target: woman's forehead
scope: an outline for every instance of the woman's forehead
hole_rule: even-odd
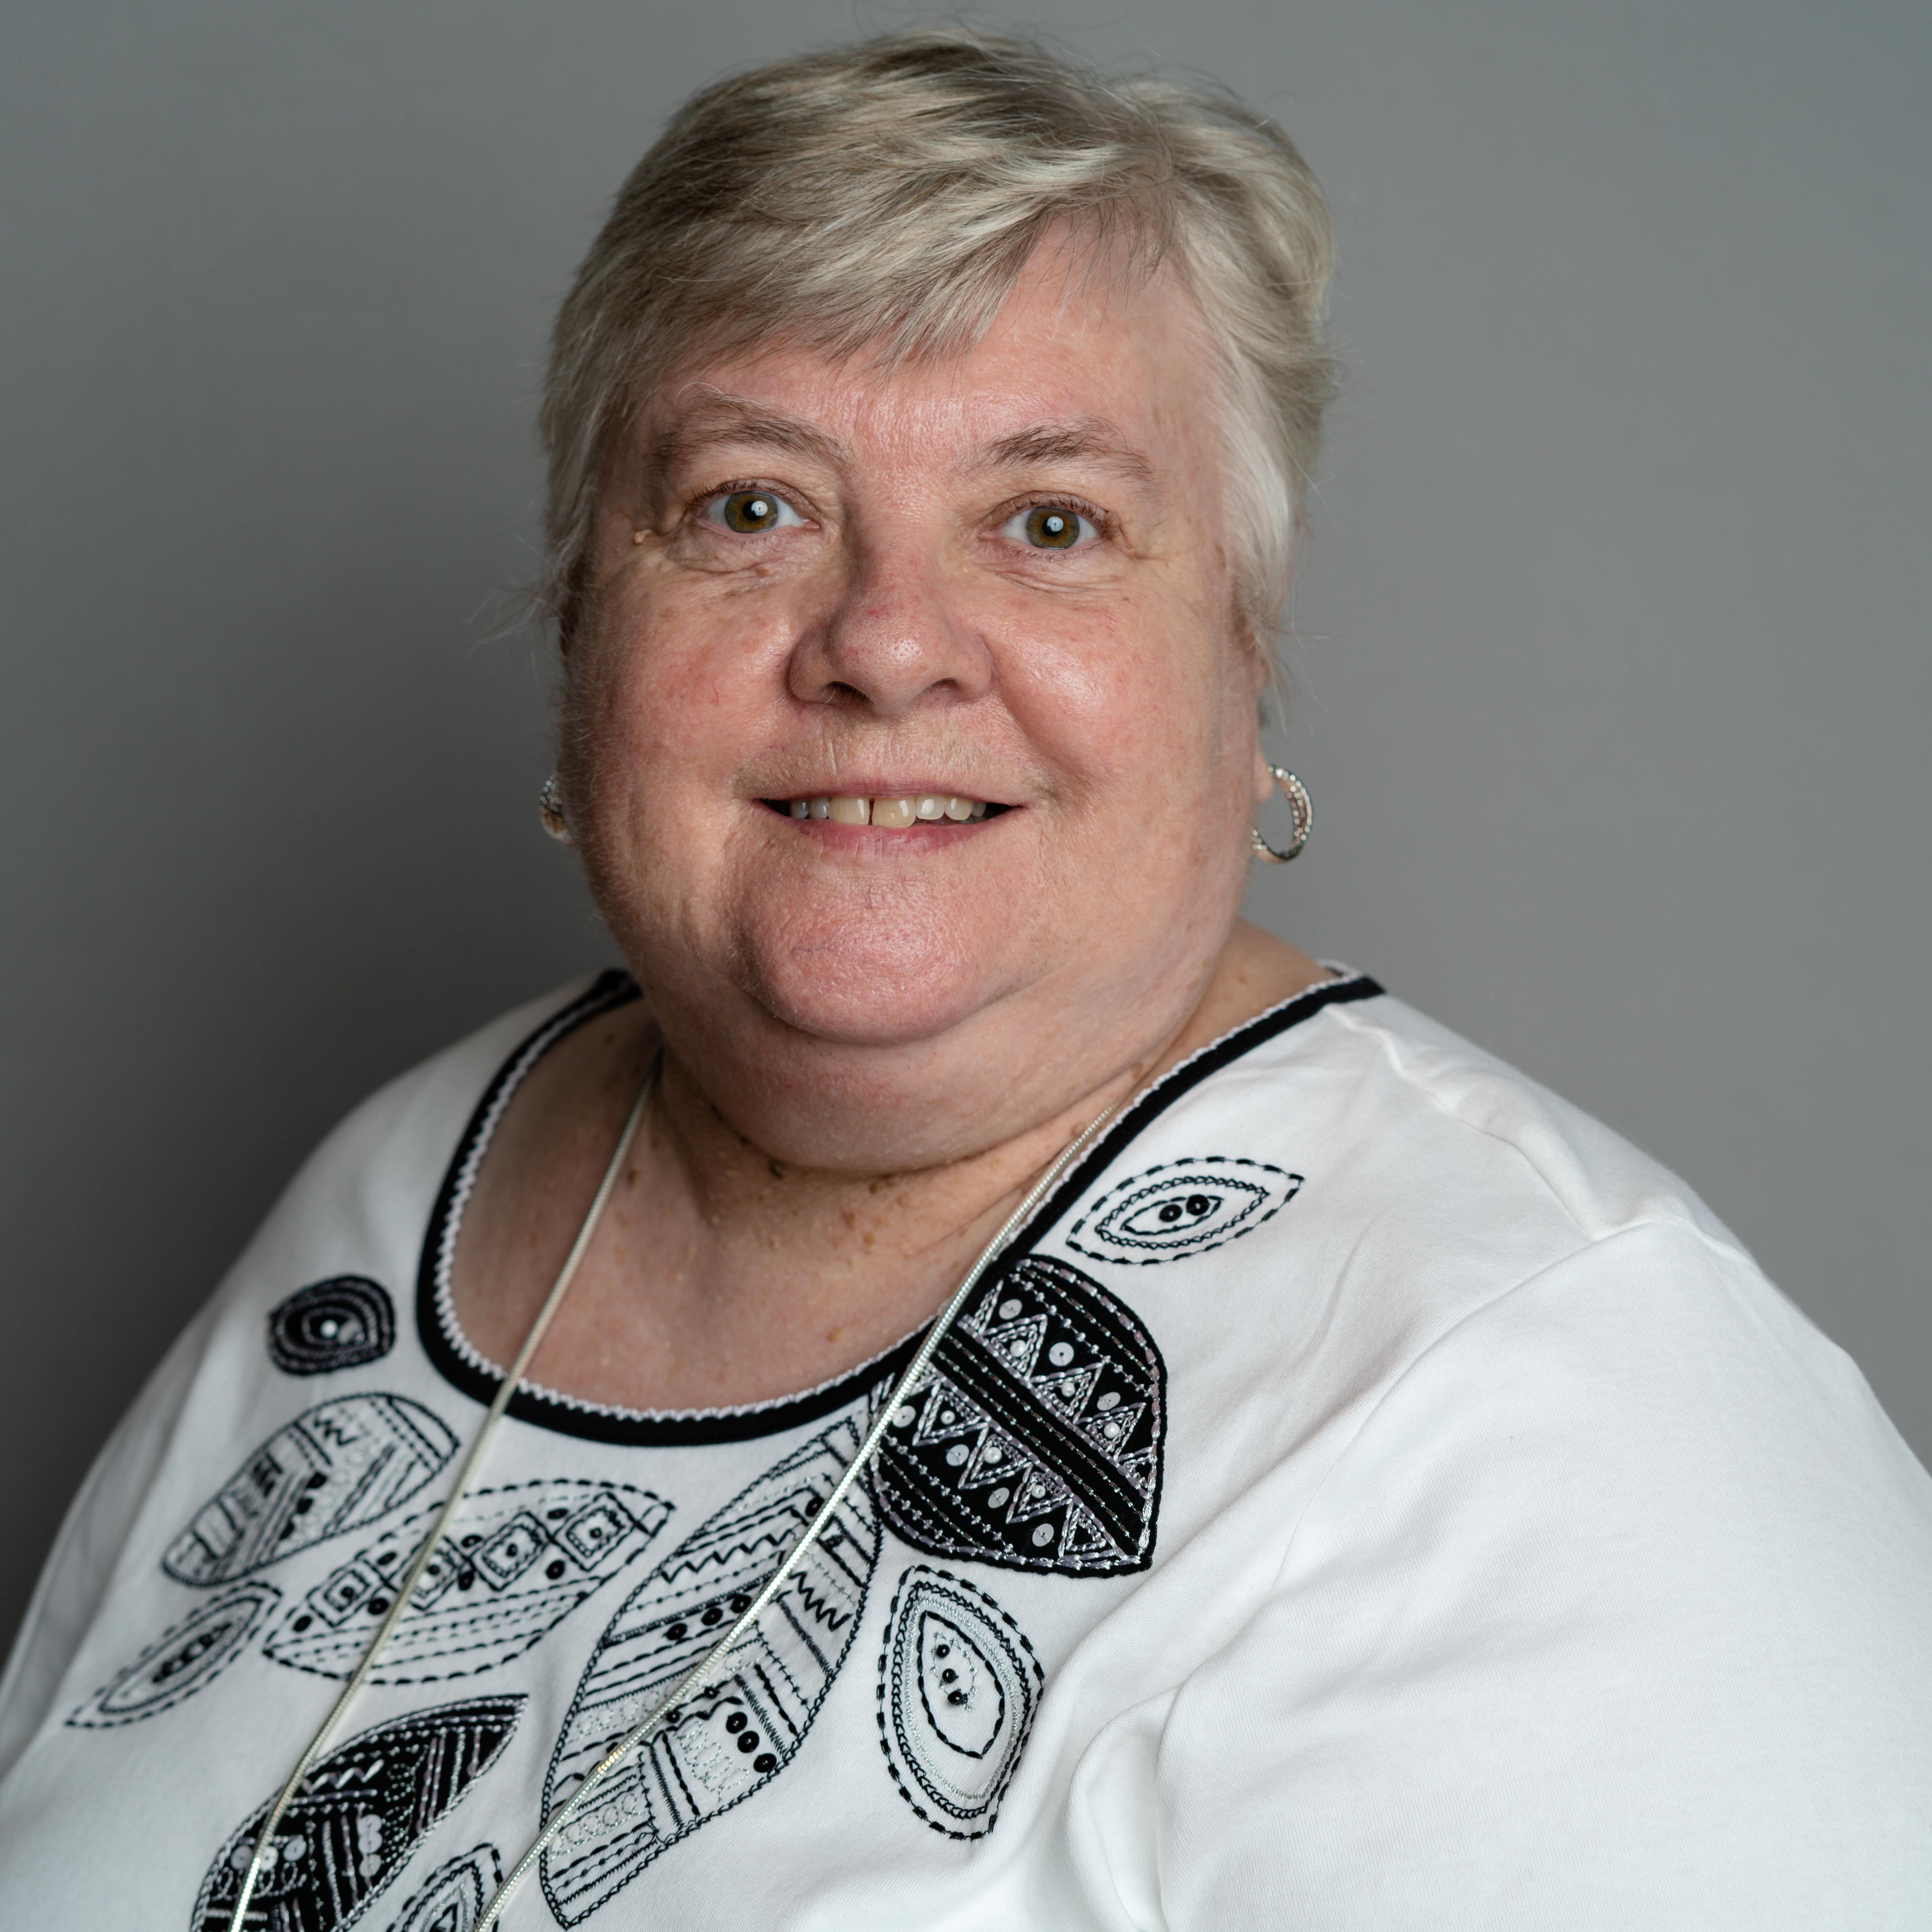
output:
[[[981,340],[957,353],[891,361],[868,352],[839,354],[783,338],[695,360],[659,386],[640,413],[640,435],[653,468],[664,471],[726,447],[761,446],[832,464],[884,455],[934,467],[1000,468],[1064,464],[1117,472],[1124,482],[1141,483],[1197,466],[1212,450],[1218,393],[1197,310],[1172,278],[1074,276],[1052,258],[1025,272]]]

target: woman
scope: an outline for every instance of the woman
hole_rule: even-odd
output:
[[[1931,1490],[1861,1382],[1680,1184],[1607,1132],[1345,970],[1322,966],[1238,920],[1256,814],[1275,790],[1256,716],[1328,379],[1319,338],[1328,230],[1313,183],[1279,134],[1227,101],[1150,82],[1115,86],[1020,44],[952,34],[895,38],[754,72],[694,100],[628,182],[562,314],[546,410],[564,720],[546,822],[573,844],[629,968],[511,1016],[375,1096],[320,1150],[109,1445],[52,1557],[0,1701],[0,1917],[23,1926],[535,1925],[1087,1927],[1921,1925],[1932,1908]]]

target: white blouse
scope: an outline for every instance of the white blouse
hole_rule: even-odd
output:
[[[1108,1131],[985,1284],[838,1519],[716,1688],[692,1700],[551,1850],[505,1923],[800,1932],[904,1928],[1705,1932],[1932,1926],[1932,1487],[1847,1359],[1796,1312],[1684,1186],[1604,1129],[1382,993],[1345,974],[1250,1023],[1168,1074]],[[390,1600],[496,1378],[454,1324],[447,1284],[457,1228],[484,1148],[518,1081],[558,1037],[636,992],[610,976],[494,1024],[374,1096],[316,1153],[118,1430],[73,1506],[0,1689],[0,1925],[224,1932],[260,1818]],[[274,1932],[462,1932],[553,1807],[756,1588],[848,1456],[910,1343],[818,1389],[740,1410],[638,1413],[526,1389],[364,1694],[287,1814],[248,1922]]]

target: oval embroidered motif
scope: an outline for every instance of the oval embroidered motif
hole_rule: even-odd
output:
[[[1158,1166],[1134,1176],[1100,1198],[1070,1228],[1066,1245],[1094,1258],[1146,1266],[1206,1252],[1252,1232],[1268,1221],[1300,1190],[1304,1177],[1266,1163],[1239,1157],[1208,1156]]]
[[[457,1446],[454,1432],[424,1405],[392,1394],[344,1396],[308,1410],[262,1443],[169,1546],[163,1568],[179,1581],[202,1588],[222,1583],[378,1519],[428,1483],[447,1462]]]
[[[170,1708],[212,1682],[242,1651],[266,1611],[278,1599],[279,1592],[266,1582],[255,1581],[204,1603],[152,1644],[65,1720],[76,1728],[99,1728],[133,1722]]]
[[[514,1729],[524,1697],[500,1696],[418,1712],[362,1733],[321,1759],[299,1787],[284,1815],[254,1895],[247,1924],[268,1932],[332,1932],[353,1920],[400,1871],[417,1845],[496,1761]],[[242,1877],[268,1808],[265,1804],[229,1838],[206,1879],[191,1920],[196,1932],[226,1932]]]
[[[618,1570],[641,1554],[670,1514],[669,1504],[652,1493],[627,1486],[558,1479],[476,1491],[466,1500],[392,1634],[370,1682],[387,1684],[432,1682],[490,1670],[526,1652]],[[354,1670],[437,1511],[434,1506],[400,1522],[292,1605],[263,1648],[277,1662],[327,1676],[346,1677]]]
[[[896,1784],[913,1810],[932,1828],[953,1838],[974,1838],[989,1832],[1028,1735],[1043,1677],[1030,1642],[1010,1614],[988,1594],[943,1570],[916,1565],[907,1570],[896,1597],[880,1666],[878,1711],[881,1746]]]
[[[731,1654],[734,1671],[680,1708],[601,1785],[596,1800],[554,1840],[541,1862],[543,1888],[558,1921],[573,1925],[596,1910],[668,1848],[760,1788],[791,1762],[842,1664],[856,1629],[880,1546],[876,1518],[862,1487],[856,1485],[755,1630]],[[620,1610],[598,1642],[560,1736],[543,1796],[545,1815],[568,1797],[610,1745],[650,1711],[669,1686],[705,1654],[730,1618],[742,1612],[836,1482],[861,1440],[850,1420],[840,1422],[757,1479],[668,1555]]]
[[[380,1285],[364,1277],[343,1275],[299,1289],[275,1306],[268,1316],[268,1352],[276,1366],[294,1376],[316,1375],[367,1364],[383,1358],[394,1345],[394,1321],[392,1300]]]
[[[1164,1434],[1164,1366],[1151,1340],[1130,1309],[1078,1270],[1056,1259],[1027,1257],[986,1290],[940,1344],[928,1369],[892,1420],[872,1472],[874,1490],[885,1519],[903,1539],[927,1552],[1012,1568],[1078,1575],[1114,1575],[1147,1567],[1155,1538]]]

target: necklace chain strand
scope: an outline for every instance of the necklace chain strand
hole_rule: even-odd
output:
[[[513,1894],[558,1835],[581,1810],[602,1784],[682,1700],[704,1688],[728,1654],[750,1632],[831,1520],[838,1506],[859,1479],[887,1432],[892,1416],[907,1398],[980,1280],[1064,1173],[1125,1104],[1124,1099],[1095,1118],[1056,1157],[978,1256],[930,1327],[925,1340],[879,1410],[865,1438],[815,1514],[800,1534],[752,1603],[700,1661],[675,1683],[649,1713],[613,1744],[567,1800],[554,1809],[538,1834],[503,1880],[477,1921],[473,1932],[491,1932]]]
[[[559,1805],[490,1899],[473,1932],[492,1932],[512,1895],[560,1832],[574,1820],[603,1782],[682,1700],[703,1688],[778,1594],[875,1454],[894,1414],[904,1402],[979,1282],[1064,1174],[1120,1112],[1129,1095],[1096,1117],[1055,1157],[980,1253],[940,1312],[836,1484],[746,1610],[696,1665],[679,1679],[648,1714],[611,1746],[566,1801]],[[339,1694],[273,1803],[256,1839],[228,1930],[241,1932],[276,1832],[292,1800],[364,1683],[469,1490],[493,1436],[582,1262],[622,1168],[660,1070],[661,1056],[646,1075],[575,1240],[518,1354],[504,1375],[447,1498],[355,1671]]]
[[[296,1793],[365,1682],[428,1567],[465,1496],[500,1420],[584,1258],[630,1150],[656,1077],[659,1063],[654,1058],[637,1095],[593,1198],[560,1272],[516,1357],[504,1376],[457,1476],[453,1486],[354,1672],[344,1686],[271,1807],[255,1843],[229,1924],[229,1932],[241,1932],[274,1834]]]

